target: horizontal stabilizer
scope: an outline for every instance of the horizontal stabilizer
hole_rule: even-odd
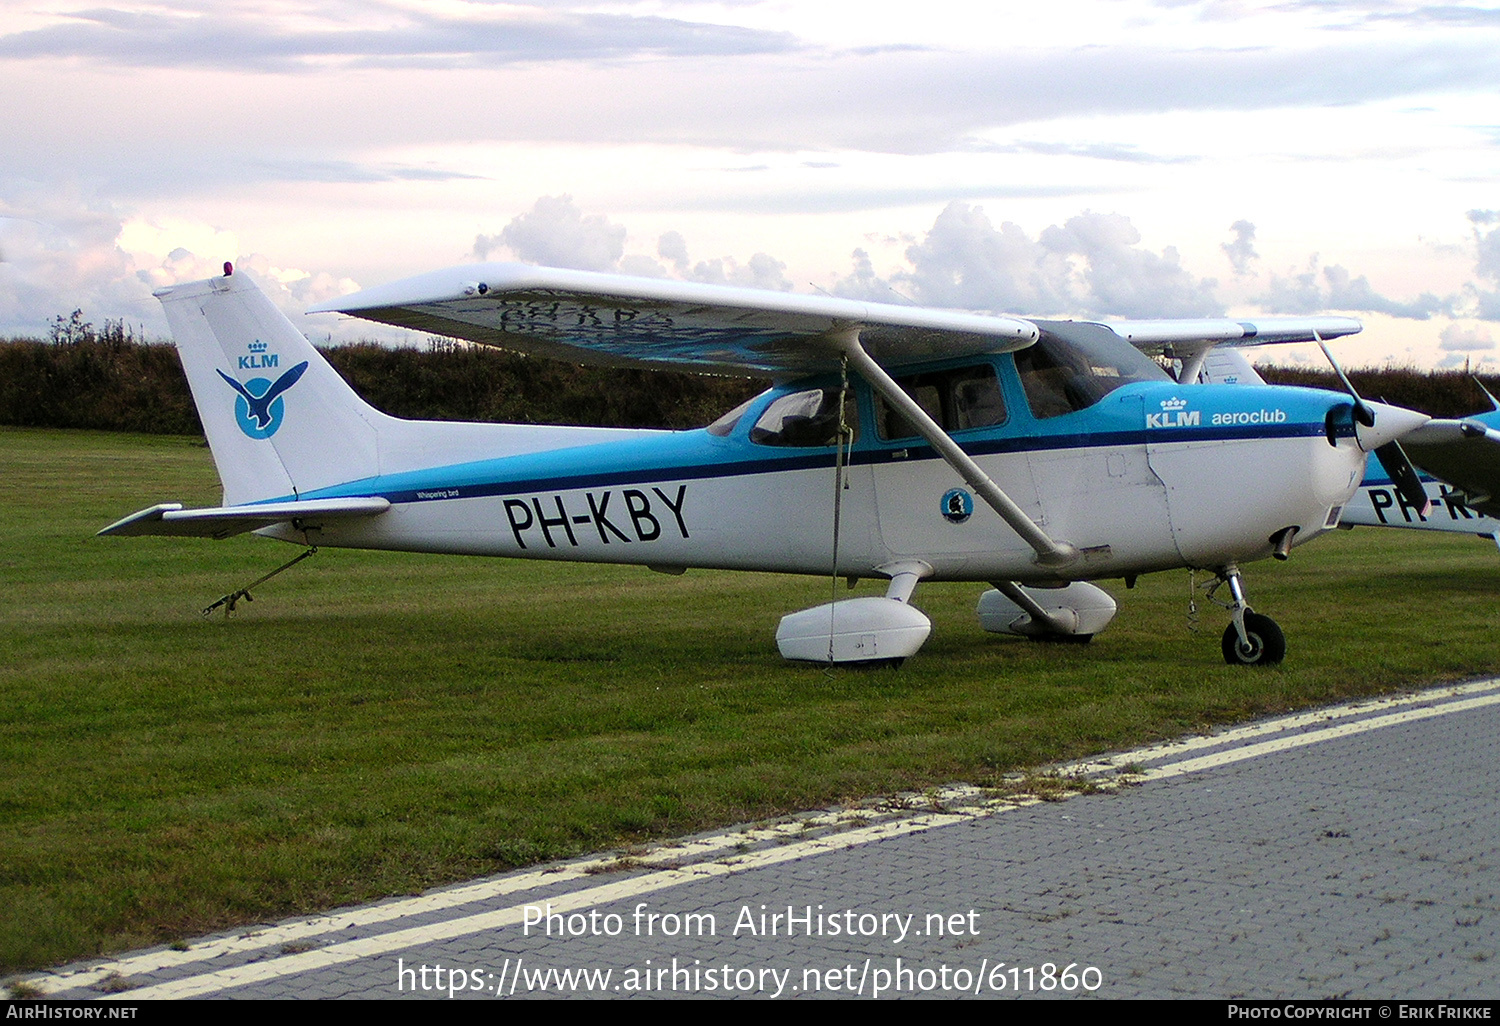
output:
[[[133,514],[99,531],[98,536],[141,536],[148,535],[223,538],[289,521],[312,521],[319,523],[327,520],[378,515],[390,508],[390,501],[377,497],[345,498],[253,504],[226,507],[187,509],[176,503],[159,504]]]

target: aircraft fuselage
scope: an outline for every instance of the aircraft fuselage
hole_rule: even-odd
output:
[[[1053,571],[1037,565],[1033,551],[919,438],[906,433],[861,380],[850,381],[846,420],[858,426],[837,480],[835,445],[802,445],[787,432],[767,443],[754,439],[775,404],[820,389],[835,394],[840,382],[818,379],[775,388],[747,404],[733,424],[385,475],[301,494],[302,499],[373,495],[388,499],[393,507],[379,518],[326,525],[310,538],[320,545],[649,565],[665,569],[695,567],[869,576],[885,565],[918,559],[932,567],[931,579],[1047,581],[1117,577],[1188,565],[1215,566],[1269,556],[1276,532],[1295,525],[1300,543],[1333,526],[1363,474],[1365,458],[1349,430],[1328,439],[1329,412],[1349,405],[1346,397],[1316,390],[1243,386],[1181,387],[1169,382],[1132,382],[1078,411],[1035,417],[1008,354],[982,361],[997,377],[1004,414],[988,413],[998,423],[952,430],[952,436],[1039,526],[1082,551],[1079,562]],[[300,542],[301,533],[281,525],[262,533]],[[840,509],[835,569],[834,509],[836,490]],[[930,377],[954,370],[937,364]]]

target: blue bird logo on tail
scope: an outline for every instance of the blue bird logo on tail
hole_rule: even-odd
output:
[[[242,432],[250,438],[263,439],[271,437],[279,428],[284,418],[285,404],[281,396],[297,382],[310,365],[305,361],[288,370],[273,382],[266,378],[255,378],[242,383],[219,370],[219,374],[238,394],[235,404],[236,419]]]

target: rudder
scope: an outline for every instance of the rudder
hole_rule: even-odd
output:
[[[154,293],[163,305],[223,486],[226,506],[297,495],[322,487],[377,475],[379,467],[379,434],[383,422],[392,420],[364,402],[243,270],[221,277],[169,287]]]

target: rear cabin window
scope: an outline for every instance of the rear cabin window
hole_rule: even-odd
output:
[[[756,444],[785,447],[811,447],[834,446],[839,440],[839,389],[813,389],[784,395],[774,400],[760,416],[750,431],[749,439]],[[847,392],[844,408],[844,422],[850,432],[849,441],[858,436],[858,414],[853,389]]]
[[[1003,424],[1007,418],[1005,403],[993,366],[986,364],[896,378],[898,385],[943,429],[950,432]],[[920,433],[900,412],[891,407],[877,394],[875,398],[878,434],[882,440],[897,440],[916,436]]]

